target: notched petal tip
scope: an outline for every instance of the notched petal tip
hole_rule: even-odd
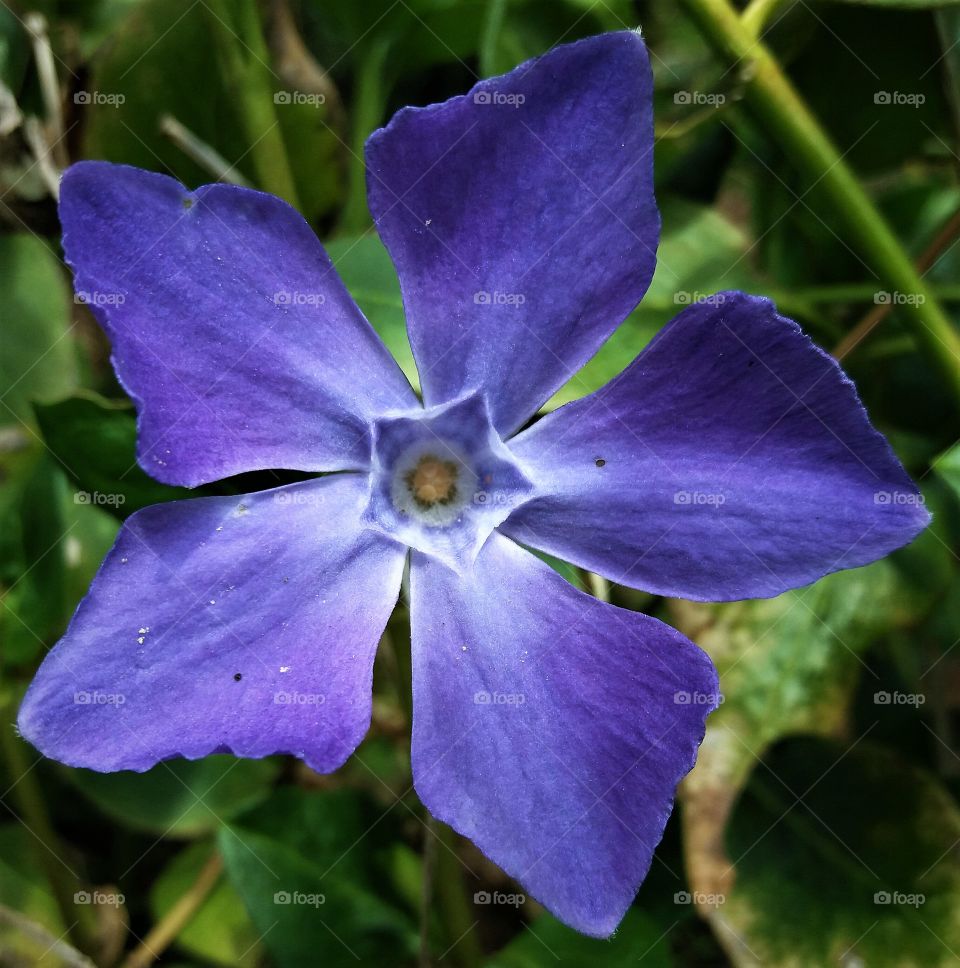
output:
[[[373,219],[400,275],[410,339],[427,405],[440,405],[478,387],[489,391],[496,428],[505,437],[517,429],[571,374],[584,364],[643,297],[653,273],[660,224],[653,193],[652,74],[643,40],[630,31],[592,37],[554,49],[501,76],[482,80],[467,93],[429,107],[401,109],[366,145],[368,199]],[[577,239],[591,237],[597,251],[617,251],[617,260],[585,258]]]
[[[709,712],[717,702],[717,675],[707,655],[675,630],[647,616],[600,602],[574,589],[545,564],[495,532],[481,552],[471,577],[455,576],[415,553],[411,565],[415,717],[412,755],[415,787],[429,810],[469,839],[561,920],[585,934],[604,938],[615,930],[647,872],[673,806],[677,784],[693,766]]]
[[[512,449],[531,469],[544,492],[505,524],[504,530],[518,540],[627,585],[666,595],[705,602],[773,597],[839,570],[869,564],[913,540],[930,521],[921,495],[884,437],[873,427],[851,380],[835,360],[765,298],[727,290],[689,306],[660,332],[629,368],[596,393],[559,409],[510,441]],[[615,454],[600,474],[586,476],[576,473],[598,454]]]
[[[223,751],[252,759],[290,751],[324,773],[339,767],[361,741],[369,725],[374,652],[399,590],[405,553],[368,532],[358,518],[365,496],[361,476],[344,473],[255,494],[179,501],[144,509],[129,517],[62,640],[45,658],[17,713],[20,732],[44,754],[65,764],[105,772],[127,769],[142,772],[171,757],[197,758]]]

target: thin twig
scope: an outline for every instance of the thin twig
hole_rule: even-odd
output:
[[[0,903],[0,924],[5,924],[44,947],[46,953],[53,953],[59,961],[70,968],[95,968],[94,963],[79,951],[51,933],[44,927],[18,912]]]
[[[249,188],[249,183],[238,170],[227,162],[225,158],[171,115],[165,114],[159,120],[159,131],[172,142],[192,160],[219,181]]]
[[[124,961],[121,968],[148,968],[176,938],[197,912],[215,886],[223,871],[223,862],[219,852],[214,852],[201,869],[194,882],[147,935],[140,944]]]
[[[833,350],[833,356],[841,361],[867,337],[886,317],[894,307],[892,300],[875,306],[849,331]],[[945,224],[937,235],[920,255],[916,262],[917,270],[924,275],[936,262],[939,257],[960,234],[960,209]]]
[[[434,878],[437,844],[437,831],[436,820],[427,812],[426,833],[424,840],[421,889],[419,968],[430,968],[432,960],[430,948],[430,933],[431,913],[434,897]]]
[[[69,161],[64,140],[64,122],[61,91],[48,32],[46,19],[39,13],[33,12],[26,15],[24,25],[30,35],[38,77],[45,108],[47,129],[46,134],[55,160],[59,168],[65,168]]]

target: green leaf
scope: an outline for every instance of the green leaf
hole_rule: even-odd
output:
[[[726,894],[735,875],[723,842],[725,824],[737,796],[759,758],[772,743],[793,732],[835,735],[842,728],[855,684],[865,665],[859,655],[891,628],[906,627],[920,620],[933,599],[902,579],[900,571],[889,558],[864,568],[837,572],[812,585],[771,599],[715,605],[678,601],[672,604],[672,617],[678,629],[707,651],[719,670],[723,703],[708,719],[707,732],[696,765],[681,789],[686,858],[692,890],[705,895]]]
[[[5,558],[3,607],[0,611],[0,634],[5,642],[4,659],[14,666],[31,663],[60,636],[116,534],[117,523],[96,508],[76,504],[65,477],[51,458],[32,459],[8,478],[0,492],[0,520],[3,530]]]
[[[934,467],[937,473],[949,486],[954,493],[960,498],[960,443],[953,446],[939,456],[934,463]]]
[[[91,393],[83,393],[56,403],[36,406],[37,421],[47,446],[66,469],[80,490],[74,495],[77,503],[100,507],[123,518],[144,506],[191,496],[189,489],[172,487],[157,482],[142,470],[136,460],[136,417],[130,403],[109,401]]]
[[[231,818],[266,798],[279,771],[279,763],[273,760],[244,760],[225,755],[214,755],[195,761],[176,759],[162,763],[143,773],[123,772],[103,774],[85,770],[71,770],[67,774],[71,781],[107,815],[130,827],[169,837],[192,837],[216,829]]]
[[[338,968],[363,963],[400,963],[416,951],[417,935],[413,924],[394,907],[337,870],[335,860],[302,853],[272,837],[237,827],[224,827],[217,838],[230,879],[243,898],[254,924],[263,936],[263,942],[281,968],[315,964]],[[340,855],[348,853],[354,841],[343,836],[339,846]]]
[[[185,952],[219,965],[242,968],[252,968],[262,962],[262,951],[259,944],[259,934],[250,919],[238,893],[226,878],[222,877],[177,937],[176,945]],[[190,845],[178,853],[162,872],[154,884],[150,896],[150,907],[155,922],[163,918],[196,880],[202,868],[212,855],[214,847],[210,842],[202,841]]]
[[[255,184],[257,133],[246,132],[243,96],[223,73],[224,65],[213,54],[212,17],[203,4],[187,0],[146,0],[127,15],[94,60],[86,92],[100,96],[86,105],[85,156],[106,158],[154,170],[167,170],[191,187],[215,180],[210,172],[195,163],[160,131],[161,118],[170,114]],[[327,124],[326,104],[293,103],[265,105],[265,110],[272,109],[284,143],[305,217],[314,222],[334,206],[340,192],[341,172],[336,156],[340,146]],[[231,49],[254,70],[266,75],[265,83],[274,85],[268,96],[280,92],[283,85],[259,53],[255,59],[247,44],[230,34]]]
[[[0,902],[41,927],[55,938],[63,935],[65,926],[36,858],[36,842],[27,827],[19,822],[0,824]],[[48,945],[33,939],[0,920],[0,948],[11,963],[39,964]]]
[[[960,873],[954,853],[960,834],[960,812],[950,796],[931,775],[912,767],[867,740],[851,744],[803,738],[781,744],[754,775],[733,816],[728,837],[730,852],[737,864],[737,883],[724,903],[708,916],[736,965],[783,966],[857,964],[891,967],[955,965],[960,943]]]
[[[744,259],[749,249],[749,241],[742,231],[711,208],[679,199],[667,197],[658,199],[663,229],[654,277],[641,304],[614,333],[594,357],[557,392],[545,406],[548,411],[597,389],[622,372],[661,328],[688,305],[724,289],[753,289],[752,278]]]
[[[661,928],[638,910],[630,909],[612,939],[608,940],[596,940],[577,933],[546,913],[529,925],[512,941],[487,962],[487,968],[538,968],[550,964],[578,966],[594,965],[606,968],[630,968],[639,964],[653,968],[667,968],[673,963]]]
[[[407,335],[404,311],[398,278],[389,255],[376,233],[372,231],[358,236],[341,236],[325,244],[328,252],[346,286],[404,372],[413,387],[419,390],[419,378]]]
[[[0,330],[3,334],[3,351],[0,355],[0,425],[31,420],[30,402],[68,393],[77,383],[77,369],[74,344],[71,335],[69,292],[59,259],[49,244],[37,236],[24,234],[0,235]]]

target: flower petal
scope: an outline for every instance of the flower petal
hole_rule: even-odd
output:
[[[676,631],[649,616],[604,604],[574,589],[547,565],[495,532],[477,558],[472,575],[461,577],[425,556],[413,552],[411,574],[414,691],[413,770],[416,789],[430,812],[466,836],[562,920],[583,933],[606,937],[616,928],[647,871],[669,815],[677,783],[692,768],[707,714],[717,704],[717,677],[708,657]]]
[[[272,468],[327,470],[365,468],[369,457],[368,418],[387,409],[417,405],[409,385],[345,289],[324,250],[303,219],[279,198],[224,184],[207,185],[192,193],[168,176],[101,162],[80,162],[64,173],[60,205],[66,257],[74,269],[77,295],[88,303],[113,342],[113,361],[118,377],[139,408],[139,459],[145,470],[166,483],[192,486],[244,471]]]
[[[598,391],[551,414],[510,442],[510,448],[545,495],[524,505],[501,527],[518,541],[552,553],[620,583],[671,596],[712,601],[773,596],[838,570],[870,563],[913,539],[930,521],[921,496],[883,437],[872,427],[851,383],[833,359],[812,344],[793,321],[780,317],[768,300],[728,291],[688,308],[666,327],[626,371]]]
[[[358,516],[366,499],[365,477],[346,473],[246,496],[204,498],[150,507],[129,517],[63,639],[45,659],[20,709],[19,729],[42,753],[63,763],[102,771],[143,770],[176,754],[195,759],[217,751],[258,758],[275,752],[292,752],[323,773],[337,768],[357,746],[370,723],[372,658],[398,593],[406,550],[361,527]]]
[[[410,337],[427,406],[440,404],[473,390],[487,390],[497,429],[504,435],[518,427],[593,354],[644,295],[654,269],[660,222],[653,195],[652,77],[644,44],[637,33],[618,31],[560,47],[502,76],[482,81],[468,94],[424,109],[403,109],[366,143],[370,211],[400,275]]]

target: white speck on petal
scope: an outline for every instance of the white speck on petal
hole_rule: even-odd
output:
[[[282,666],[278,669],[281,673],[285,673],[289,672],[291,667],[289,666]]]

